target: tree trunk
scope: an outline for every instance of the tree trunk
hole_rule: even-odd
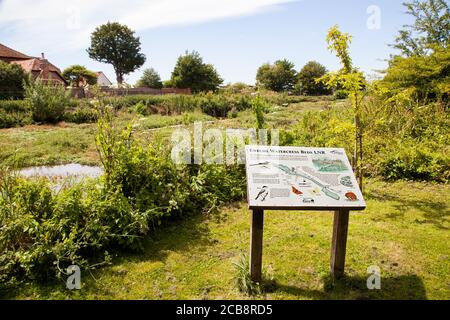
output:
[[[116,77],[118,85],[121,86],[123,83],[123,75],[119,73],[116,72]]]
[[[355,175],[358,177],[358,122],[359,122],[357,114],[355,113],[354,119],[355,123],[355,130],[354,151],[352,159],[352,164]]]
[[[361,124],[362,123],[359,123],[359,165],[359,182],[361,193],[363,190],[363,134]],[[360,122],[360,120],[359,118],[359,122]]]
[[[355,94],[355,131],[354,152],[353,159],[354,163],[353,165],[356,176],[359,186],[362,192],[363,187],[362,166],[363,157],[362,150],[363,145],[362,136],[362,132],[360,114],[360,108],[358,100],[358,96],[359,95]]]

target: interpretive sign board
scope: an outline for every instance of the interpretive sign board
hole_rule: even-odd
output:
[[[344,149],[336,148],[279,147],[263,146],[246,146],[246,168],[248,192],[248,202],[250,208],[313,210],[321,209],[332,210],[339,208],[346,208],[350,210],[363,210],[366,205],[347,157]]]
[[[252,280],[261,282],[262,258],[263,226],[264,210],[301,210],[334,211],[333,232],[331,244],[330,270],[333,277],[339,277],[344,274],[345,258],[349,216],[350,210],[364,210],[366,205],[344,149],[340,148],[281,147],[277,146],[245,146],[246,161],[247,189],[249,207],[252,211],[250,243],[250,271]]]

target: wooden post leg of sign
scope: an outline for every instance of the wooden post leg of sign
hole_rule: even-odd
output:
[[[331,274],[334,278],[338,278],[344,275],[346,247],[348,228],[349,214],[349,210],[345,209],[340,209],[334,213],[333,232],[332,240],[331,257],[330,265],[331,269]]]
[[[261,282],[262,266],[262,256],[263,234],[263,223],[264,211],[261,209],[253,209],[252,213],[251,230],[250,256],[250,269],[251,279],[256,282]]]

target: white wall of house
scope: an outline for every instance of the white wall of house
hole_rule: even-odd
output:
[[[112,84],[110,80],[105,76],[103,72],[99,72],[98,74],[97,72],[97,85],[100,86],[111,86]]]

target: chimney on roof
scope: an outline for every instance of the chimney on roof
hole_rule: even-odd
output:
[[[44,59],[45,59],[45,56],[43,52],[41,54],[41,58]]]
[[[42,58],[40,60],[39,66],[40,70],[40,74],[39,77],[43,80],[45,81],[49,79],[49,65],[46,59],[45,58],[44,53],[41,54]]]

